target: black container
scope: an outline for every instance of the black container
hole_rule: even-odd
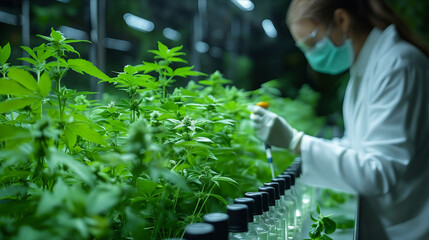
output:
[[[295,181],[296,175],[295,173],[289,170],[288,170],[284,172],[283,171],[283,175],[289,175],[291,179],[291,186],[294,186],[295,185]]]
[[[275,206],[275,189],[272,187],[259,187],[258,190],[260,192],[267,192],[268,194],[268,205],[271,206]]]
[[[228,221],[229,217],[227,214],[223,213],[210,213],[203,216],[203,218],[204,222],[208,223],[214,226],[214,230],[213,239],[218,240],[227,240],[228,238]]]
[[[243,197],[245,198],[238,198],[234,199],[234,203],[237,204],[244,204],[248,206],[248,222],[252,222],[254,221],[253,216],[254,203],[255,201],[251,198]]]
[[[300,165],[294,164],[292,165],[287,169],[283,172],[291,172],[295,173],[296,177],[300,177],[301,175],[301,169]]]
[[[301,164],[297,163],[298,164],[294,164],[293,166],[295,170],[297,178],[298,177],[300,177],[302,173],[302,171]]]
[[[274,178],[270,180],[273,182],[275,182],[279,184],[279,191],[280,195],[284,195],[285,193],[285,179],[281,178]]]
[[[253,211],[253,215],[262,215],[263,213],[263,212],[262,193],[258,192],[247,192],[246,194],[245,192],[245,197],[248,198],[252,198],[254,201]],[[268,206],[268,201],[267,204]]]
[[[273,182],[267,182],[269,183],[264,183],[264,186],[269,187],[273,187],[275,191],[274,192],[274,196],[275,200],[280,200],[280,196],[279,183]]]
[[[282,175],[278,175],[277,178],[279,178],[284,179],[285,183],[285,190],[291,189],[290,188],[291,184],[291,176],[289,175],[280,174]]]
[[[262,200],[263,212],[265,212],[269,211],[269,194],[266,192],[260,192],[262,195]]]
[[[248,216],[248,209],[247,205],[243,204],[229,204],[231,205],[227,205],[227,213],[229,217],[228,223],[229,227],[229,232],[235,233],[242,232],[247,232],[248,230],[248,220],[247,222]]]
[[[297,177],[301,177],[300,176],[302,173],[302,165],[301,158],[299,157],[297,157],[292,164],[297,171]]]
[[[206,223],[197,223],[193,224],[189,224],[187,227],[186,225],[185,231],[184,238],[188,240],[215,240],[213,237],[214,231],[214,229],[213,225]]]

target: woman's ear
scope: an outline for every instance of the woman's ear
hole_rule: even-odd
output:
[[[334,20],[336,24],[336,25],[340,27],[343,33],[349,33],[351,21],[351,17],[350,15],[345,9],[339,8],[340,9],[336,9],[334,13]]]

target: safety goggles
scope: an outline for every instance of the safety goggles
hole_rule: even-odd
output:
[[[318,28],[316,27],[312,32],[302,39],[298,41],[297,41],[295,45],[300,49],[301,49],[301,51],[305,52],[309,50],[315,45],[316,41],[316,39],[315,39],[318,33]]]
[[[317,35],[319,30],[317,26],[312,32],[302,39],[298,41],[297,41],[295,45],[302,51],[305,53],[306,52],[315,46],[315,45],[318,41],[317,42],[316,37]],[[329,24],[328,28],[325,34],[325,36],[329,36],[331,32],[332,27],[332,23],[330,24]]]

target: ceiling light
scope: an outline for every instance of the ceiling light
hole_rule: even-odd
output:
[[[195,43],[194,47],[197,52],[202,53],[207,53],[209,49],[209,45],[207,43],[200,41],[199,41]]]
[[[181,39],[181,33],[171,28],[167,27],[168,28],[164,28],[163,33],[164,36],[168,39],[175,41],[177,41]]]
[[[123,17],[128,26],[136,30],[144,32],[151,32],[154,28],[154,24],[150,21],[145,19],[129,13],[125,13]]]
[[[252,1],[250,0],[231,0],[234,4],[242,10],[245,11],[252,11],[254,9],[254,5]]]
[[[277,31],[272,21],[268,19],[264,19],[262,23],[262,26],[267,36],[271,38],[275,38],[277,35]]]

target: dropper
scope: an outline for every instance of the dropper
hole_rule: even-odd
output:
[[[265,147],[266,156],[268,161],[272,176],[272,178],[275,178],[273,163],[273,159],[271,150],[271,146],[268,144],[264,143]],[[256,105],[266,109],[268,109],[269,105],[269,103],[267,102],[258,102]]]

